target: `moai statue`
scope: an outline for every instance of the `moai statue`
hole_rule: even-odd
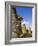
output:
[[[15,8],[12,8],[11,13],[12,18],[11,16],[12,20],[11,24],[12,26],[12,37],[15,38],[18,36],[16,32],[17,31],[16,28],[16,14],[15,10],[16,12]]]
[[[14,8],[13,7],[11,12],[12,14],[12,18],[11,16],[12,20],[12,24],[11,22],[12,26],[12,37],[14,38],[19,37],[19,36],[21,32],[21,23],[22,17],[18,16],[15,11],[17,10]]]
[[[22,27],[22,32],[23,34],[27,32],[26,29],[26,27],[24,23]]]

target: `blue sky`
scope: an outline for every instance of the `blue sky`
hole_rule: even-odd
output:
[[[16,11],[17,15],[22,16],[23,20],[22,19],[22,23],[26,22],[24,23],[29,24],[29,26],[32,25],[32,8],[28,8],[22,7],[16,7]]]

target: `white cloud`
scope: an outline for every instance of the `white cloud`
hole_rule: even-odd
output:
[[[24,25],[22,24],[29,25],[29,22],[27,21],[22,21],[21,24]]]
[[[30,29],[28,28],[32,26],[31,25],[28,21],[25,21],[21,22],[21,25],[25,24],[27,29]]]

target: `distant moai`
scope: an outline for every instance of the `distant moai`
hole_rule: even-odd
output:
[[[27,32],[26,29],[26,25],[24,23],[22,27],[22,32],[23,34]]]

